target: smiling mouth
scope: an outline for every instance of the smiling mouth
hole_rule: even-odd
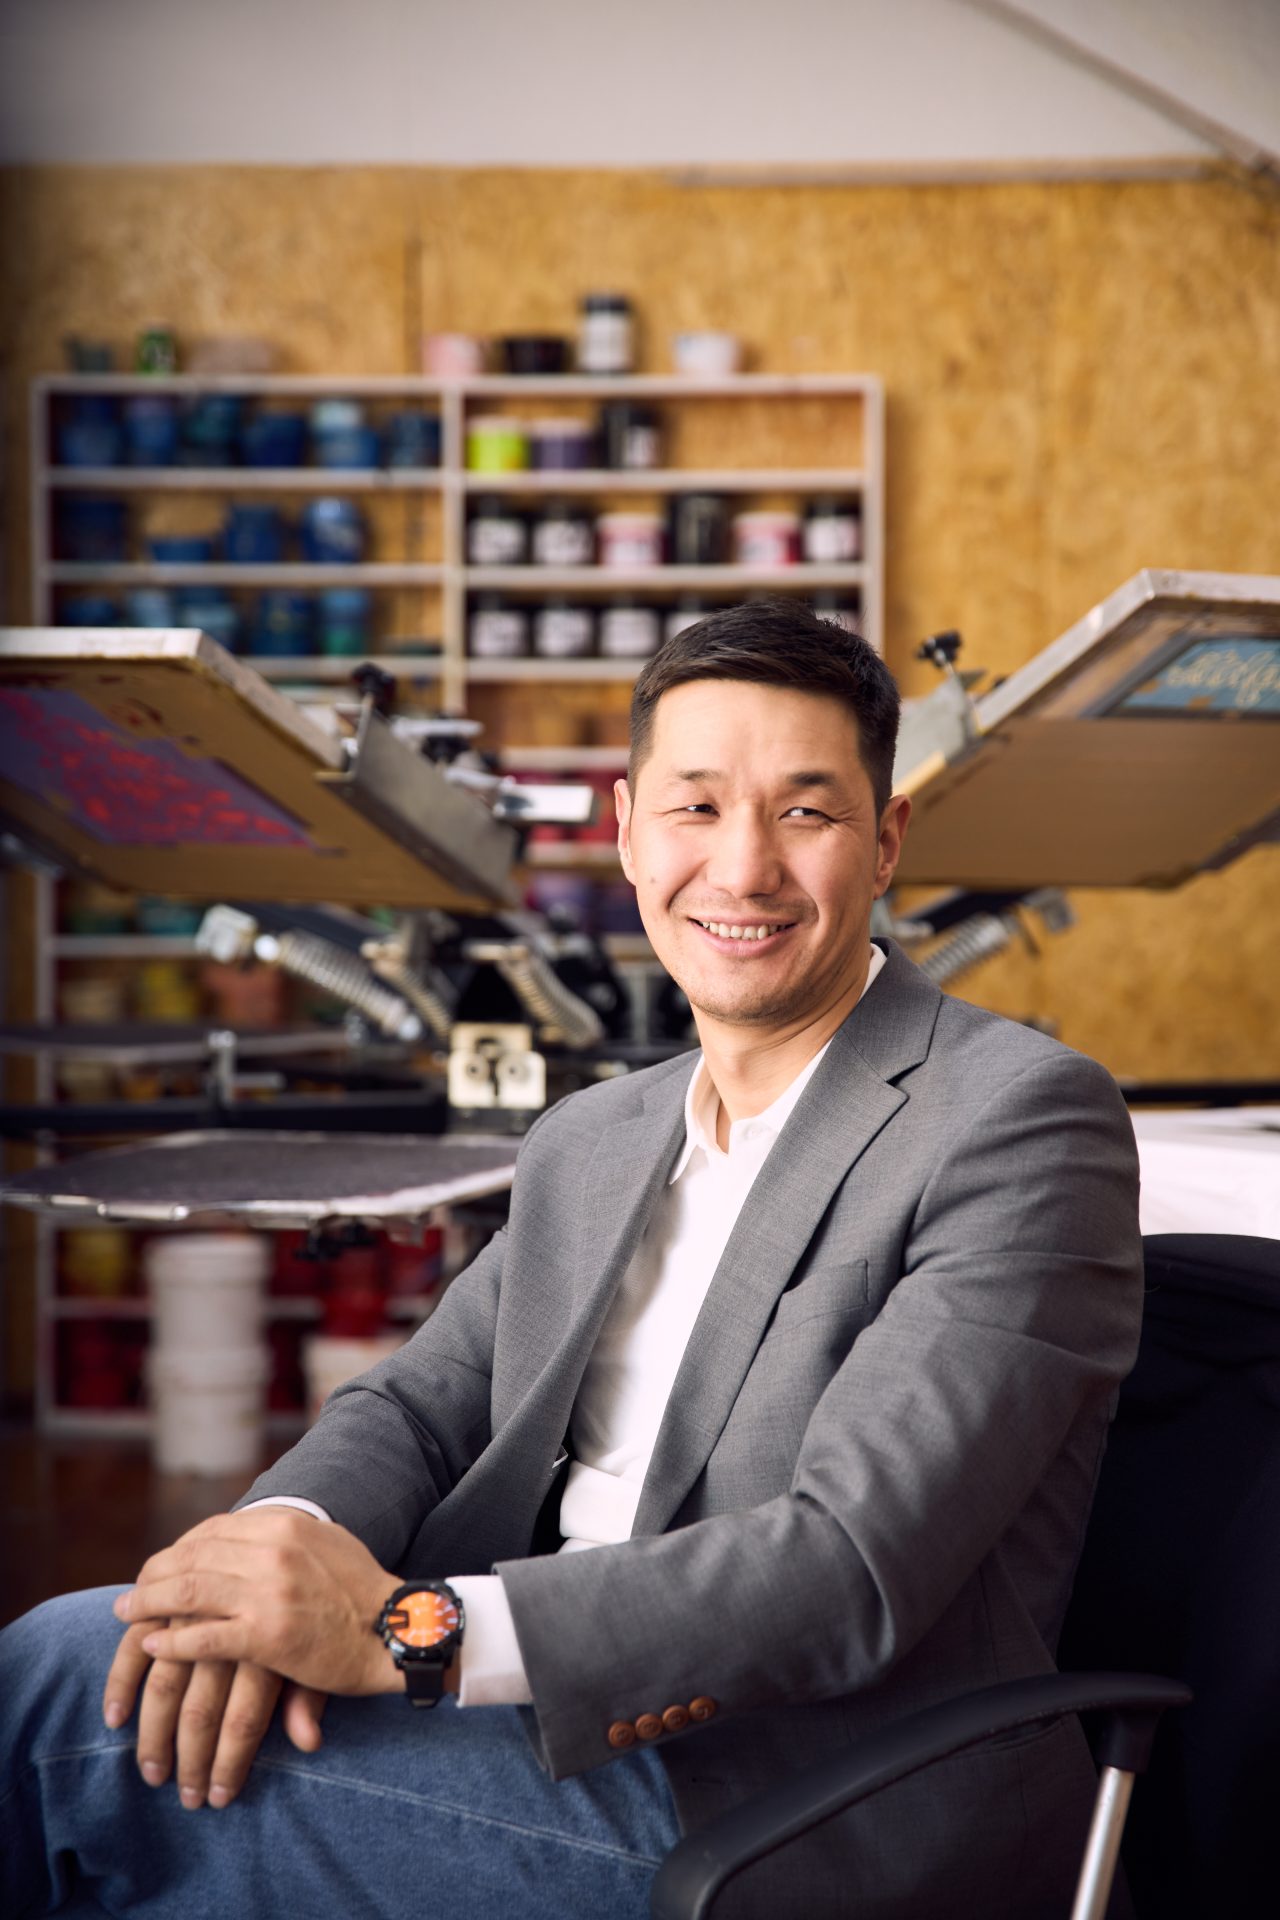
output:
[[[787,931],[798,923],[792,922],[769,922],[729,923],[694,918],[694,923],[711,935],[719,939],[739,943],[744,946],[764,941]]]

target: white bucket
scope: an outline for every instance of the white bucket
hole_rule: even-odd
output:
[[[355,1377],[398,1350],[404,1343],[406,1336],[399,1331],[362,1338],[346,1338],[323,1335],[311,1336],[303,1342],[303,1363],[306,1381],[309,1418],[314,1420],[328,1397],[338,1386]]]
[[[150,1242],[143,1262],[154,1305],[154,1345],[158,1351],[187,1354],[252,1348],[259,1339],[263,1316],[264,1290],[272,1259],[271,1243],[266,1236],[238,1233],[178,1233]]]
[[[153,1460],[159,1471],[218,1475],[249,1471],[258,1466],[264,1442],[266,1387],[272,1364],[270,1351],[260,1344],[233,1350],[173,1352],[155,1349],[149,1356],[148,1377],[153,1415]]]

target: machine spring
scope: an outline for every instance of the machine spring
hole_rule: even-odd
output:
[[[943,941],[929,955],[917,962],[934,984],[940,986],[982,961],[1004,950],[1021,931],[1012,916],[986,914],[976,916]]]
[[[526,1008],[541,1025],[548,1040],[562,1040],[571,1047],[586,1047],[595,1044],[604,1036],[603,1024],[594,1009],[562,983],[547,960],[540,954],[524,946],[512,945],[494,949],[493,962]]]
[[[422,1023],[405,1000],[376,981],[360,958],[317,936],[290,930],[279,935],[276,962],[288,973],[326,991],[361,1013],[382,1033],[408,1042],[421,1037]]]
[[[417,1011],[442,1043],[449,1040],[452,1021],[450,1012],[444,1003],[413,970],[406,961],[391,951],[392,942],[370,942],[363,950],[381,980],[398,990]]]

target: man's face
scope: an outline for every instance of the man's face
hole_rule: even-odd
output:
[[[654,951],[700,1015],[725,1024],[769,1030],[802,1026],[860,983],[865,967],[872,902],[888,888],[898,857],[910,802],[897,798],[878,820],[871,784],[861,761],[856,722],[842,702],[824,695],[739,681],[698,680],[665,692],[655,711],[652,751],[637,773],[634,800],[623,780],[617,783],[620,853]]]

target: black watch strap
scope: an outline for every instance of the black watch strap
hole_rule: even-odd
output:
[[[414,1662],[406,1661],[399,1663],[405,1681],[407,1698],[414,1708],[431,1708],[437,1705],[445,1693],[445,1677],[447,1661],[443,1659],[438,1662]]]

